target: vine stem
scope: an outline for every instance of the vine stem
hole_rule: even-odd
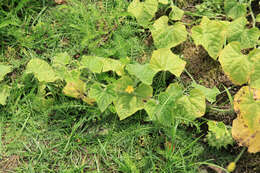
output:
[[[192,75],[188,72],[186,68],[184,70],[187,74],[192,80],[193,82],[197,84],[197,83],[194,79]]]
[[[242,156],[246,149],[246,147],[243,147],[243,148],[239,154],[235,159],[234,162],[236,163],[240,158]]]
[[[252,9],[251,5],[252,1],[253,0],[249,0],[249,6],[250,14],[252,18],[253,23],[253,27],[255,27],[256,22]]]

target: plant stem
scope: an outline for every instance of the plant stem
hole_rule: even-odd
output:
[[[248,5],[249,7],[251,18],[252,16],[253,27],[255,27],[256,22],[252,9],[251,4],[252,0],[250,0]]]
[[[243,148],[239,154],[235,159],[234,162],[237,162],[243,154],[245,152],[246,148],[247,147],[243,147]]]
[[[184,70],[187,74],[192,80],[196,85],[197,83],[194,79],[192,75],[188,72],[186,68]]]

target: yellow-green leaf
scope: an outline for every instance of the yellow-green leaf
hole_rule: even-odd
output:
[[[240,44],[239,42],[233,42],[229,44],[228,44],[221,53],[219,60],[223,69],[225,73],[231,80],[234,84],[241,85],[247,83],[250,79],[250,83],[252,83],[254,87],[258,88],[259,86],[259,81],[258,77],[259,75],[259,71],[260,51],[257,49],[252,50],[248,55],[245,55],[241,53],[241,49]]]
[[[163,16],[158,19],[155,22],[151,28],[151,31],[155,46],[159,49],[160,48],[171,48],[176,46],[183,42],[187,39],[187,32],[185,26],[185,25],[180,22],[177,22],[173,25],[168,25],[168,18],[167,16]]]
[[[247,10],[247,5],[244,3],[239,2],[236,0],[225,0],[224,4],[224,8],[225,12],[227,15],[227,16],[232,18],[235,19],[239,17],[241,17],[246,16]]]
[[[161,92],[159,95],[157,100],[153,99],[151,99],[146,103],[145,107],[145,111],[146,111],[148,115],[150,120],[154,121],[158,121],[160,123],[165,126],[170,126],[174,123],[174,119],[179,116],[185,116],[180,113],[179,115],[178,112],[178,108],[176,104],[176,100],[181,97],[183,92],[179,85],[176,83],[174,83],[169,86],[165,92]]]
[[[156,12],[158,7],[158,3],[157,0],[145,0],[145,2],[140,2],[140,0],[133,0],[130,4],[128,8],[128,12],[132,14],[132,15],[136,17],[137,22],[141,25],[146,28],[149,26],[151,20],[154,16]]]
[[[148,85],[151,85],[153,80],[153,78],[156,73],[156,71],[152,68],[150,64],[146,64],[142,65],[143,64],[139,64],[135,63],[137,64],[131,64],[127,65],[126,70],[127,68],[127,70],[130,74],[135,76],[144,83]]]
[[[172,20],[181,20],[184,14],[184,11],[177,7],[178,6],[172,5],[171,7],[172,9],[169,15],[169,18]]]
[[[5,75],[11,72],[12,70],[11,66],[5,65],[4,64],[0,64],[0,81],[2,81],[3,80]]]
[[[118,75],[122,75],[124,72],[124,67],[123,63],[122,63],[118,60],[117,60],[106,58],[94,56],[83,56],[81,62],[81,66],[86,68],[91,69],[89,70],[95,73],[98,73],[110,71],[115,71]]]
[[[7,98],[10,94],[10,90],[11,90],[9,86],[7,85],[1,85],[0,88],[0,103],[1,105],[5,105],[6,103]]]
[[[59,79],[55,72],[49,64],[45,61],[37,58],[32,58],[27,65],[26,69],[26,73],[33,73],[36,78],[41,82],[53,82]]]
[[[152,95],[153,90],[151,86],[145,84],[141,84],[136,87],[134,81],[130,78],[126,76],[123,77],[116,81],[115,86],[115,91],[117,91],[117,98],[113,100],[113,103],[115,107],[117,113],[120,119],[121,120],[122,120],[132,115],[139,110],[143,109],[145,104],[146,100],[150,98]],[[127,92],[126,90],[130,85],[134,90],[131,92]]]
[[[63,52],[65,53],[60,53],[55,56],[52,61],[52,66],[54,67],[65,66],[69,64],[70,64],[72,59],[71,58],[68,54],[67,52]]]
[[[89,92],[89,96],[90,98],[94,98],[96,101],[98,106],[102,113],[103,112],[104,112],[107,107],[111,104],[116,97],[115,91],[113,90],[113,86],[109,85],[104,88],[99,84],[97,83],[93,85],[92,85],[90,90]]]
[[[253,67],[252,63],[248,60],[247,56],[242,54],[239,42],[233,42],[229,44],[228,44],[221,53],[219,60],[223,69],[225,73],[231,80],[234,84],[241,85],[247,82],[249,79],[250,74]]]
[[[231,22],[228,26],[227,35],[227,39],[229,42],[236,41],[240,42],[241,46],[241,49],[251,48],[255,46],[257,44],[260,34],[260,33],[259,29],[255,27],[248,29],[246,27],[247,21],[245,17],[241,17]]]
[[[226,23],[225,23],[218,21],[210,20],[206,17],[204,16],[201,21],[200,25],[196,26],[193,27],[191,31],[192,31],[192,37],[196,45],[201,45],[206,49],[208,53],[212,58],[216,60],[220,53],[222,49],[225,42],[227,27]]]
[[[181,59],[176,55],[172,53],[170,49],[165,48],[161,48],[161,49],[156,50],[153,52],[152,57],[150,61],[151,68],[155,71],[157,72],[160,71],[169,71],[176,76],[179,77],[180,75],[183,71],[185,67],[186,63],[185,61]]]
[[[196,89],[192,89],[190,92],[190,95],[184,95],[180,98],[177,100],[177,104],[181,106],[185,111],[186,112],[184,116],[183,114],[184,118],[185,116],[192,120],[199,117],[203,116],[205,114],[206,108],[205,96],[204,95],[200,90]]]

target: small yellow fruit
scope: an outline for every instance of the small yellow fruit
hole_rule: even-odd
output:
[[[125,91],[130,94],[130,92],[131,94],[134,90],[133,86],[129,86],[131,85],[127,86],[127,89],[126,87]]]
[[[227,169],[229,172],[233,172],[234,171],[236,167],[236,163],[234,162],[230,162],[228,166],[227,165]]]

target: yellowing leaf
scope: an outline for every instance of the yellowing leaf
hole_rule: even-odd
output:
[[[238,145],[246,146],[248,147],[248,151],[254,153],[259,152],[260,150],[260,90],[251,88],[251,90],[248,86],[244,86],[246,87],[241,88],[237,94],[235,95],[234,104],[234,108],[238,116],[233,122],[232,131],[232,135],[235,140],[240,144]]]
[[[243,86],[235,96],[234,101],[234,110],[236,111],[240,118],[242,118],[244,121],[248,126],[248,128],[252,129],[258,128],[260,121],[260,90],[258,89],[248,88],[250,87],[246,86],[244,88]]]
[[[248,148],[248,152],[253,153],[259,152],[260,150],[260,124],[258,124],[258,128],[257,128],[253,130],[249,129],[246,123],[240,118],[236,118],[238,119],[233,120],[232,131],[232,135],[234,139],[238,142],[240,146],[247,146]]]
[[[27,65],[26,69],[26,73],[33,73],[36,78],[41,82],[53,82],[59,79],[56,74],[55,72],[49,64],[45,61],[37,58],[32,58]]]
[[[176,46],[183,42],[187,39],[187,32],[185,26],[180,22],[178,22],[173,25],[168,25],[168,18],[167,16],[163,16],[158,19],[155,22],[151,28],[151,31],[155,46],[159,49],[160,48],[171,48]]]
[[[93,99],[88,98],[86,95],[86,90],[85,92],[86,85],[84,81],[83,83],[83,81],[79,79],[75,79],[74,81],[70,80],[72,81],[67,82],[66,86],[63,89],[63,93],[67,96],[79,99],[81,99],[85,102],[92,105],[95,100]]]
[[[201,21],[200,25],[196,26],[193,27],[191,31],[192,31],[192,37],[196,45],[201,45],[206,49],[208,53],[212,58],[216,60],[220,53],[222,49],[225,42],[225,41],[227,26],[225,23],[217,21],[211,20],[204,16]]]
[[[7,65],[0,64],[0,80],[1,82],[4,78],[4,77],[6,74],[11,72],[12,70],[11,66],[7,66]]]
[[[140,2],[140,0],[133,0],[129,6],[128,8],[128,12],[132,14],[132,15],[136,17],[137,22],[141,25],[146,28],[149,25],[150,21],[154,16],[157,10],[158,4],[157,0],[145,0],[145,2]]]
[[[151,68],[155,70],[154,71],[158,72],[159,71],[169,71],[176,76],[179,77],[183,70],[184,70],[186,63],[186,62],[181,59],[176,55],[172,53],[170,49],[165,48],[161,48],[161,49],[156,50],[153,52],[152,57],[150,61]]]

